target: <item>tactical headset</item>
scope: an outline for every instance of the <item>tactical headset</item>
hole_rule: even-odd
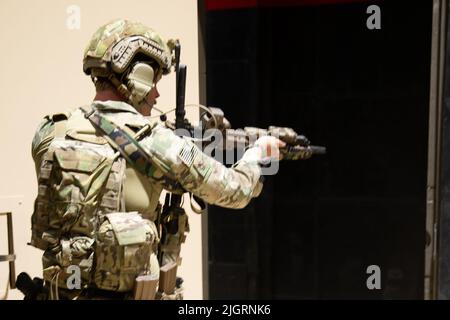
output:
[[[103,66],[99,68],[99,66],[91,68],[91,76],[94,82],[100,77],[107,78],[116,88],[121,95],[132,105],[138,109],[142,104],[146,103],[146,99],[151,90],[160,79],[163,73],[163,68],[154,66],[161,63],[158,58],[163,57],[163,50],[153,41],[142,36],[133,36],[122,39],[113,46],[111,52],[111,59],[109,63],[109,67]],[[139,53],[145,59],[135,59]]]

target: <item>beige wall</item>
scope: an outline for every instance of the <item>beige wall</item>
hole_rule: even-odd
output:
[[[42,117],[49,113],[61,111],[88,103],[92,100],[94,92],[90,79],[82,73],[82,53],[90,37],[99,26],[117,17],[140,21],[152,27],[166,38],[179,38],[182,45],[182,62],[188,65],[188,83],[186,91],[186,103],[198,103],[198,82],[197,5],[196,0],[129,0],[125,1],[49,0],[32,1],[14,0],[1,0],[0,5],[0,139],[1,150],[0,165],[0,211],[13,209],[14,236],[17,259],[16,266],[17,272],[26,271],[33,276],[41,276],[41,251],[26,245],[30,235],[30,220],[33,202],[36,194],[36,179],[30,152],[31,141],[35,130]],[[179,273],[185,278],[186,299],[202,299],[201,230],[200,217],[190,213],[191,233],[182,249],[183,263]],[[174,74],[162,80],[158,88],[161,94],[157,105],[166,109],[174,105]],[[70,30],[66,24],[71,15],[67,10],[71,4],[80,7],[80,29]],[[6,253],[6,219],[0,217],[0,254]],[[0,263],[0,295],[7,280],[7,263]],[[10,298],[21,298],[21,294],[14,289],[10,294]],[[188,109],[188,117],[193,120],[199,114]]]

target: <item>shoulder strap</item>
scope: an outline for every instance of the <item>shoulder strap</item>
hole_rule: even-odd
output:
[[[138,171],[148,177],[153,177],[156,168],[149,156],[141,146],[137,140],[140,136],[147,132],[151,129],[150,125],[144,126],[134,137],[99,113],[92,105],[83,107],[81,109],[84,113],[86,118],[100,131],[111,146],[117,151]]]
[[[71,114],[72,113],[69,112],[65,113],[59,113],[48,116],[49,120],[50,118],[54,124],[55,128],[54,135],[55,138],[61,138],[65,136],[66,132],[66,127],[67,121]]]

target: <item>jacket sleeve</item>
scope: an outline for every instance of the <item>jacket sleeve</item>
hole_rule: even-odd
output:
[[[141,145],[151,157],[156,166],[160,169],[161,173],[170,177],[180,183],[184,189],[201,198],[208,203],[229,208],[243,208],[249,203],[251,199],[258,196],[262,190],[261,169],[257,162],[258,157],[256,148],[251,148],[246,151],[241,159],[232,168],[228,168],[203,152],[190,140],[176,136],[173,131],[159,125],[153,128],[151,135],[141,140]]]
[[[47,151],[54,137],[54,122],[47,117],[39,124],[32,141],[32,146],[31,151],[33,159],[35,163],[36,174],[37,174],[41,161],[42,157]]]

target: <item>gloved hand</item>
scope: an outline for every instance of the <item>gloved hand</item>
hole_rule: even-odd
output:
[[[279,149],[285,147],[286,143],[272,136],[264,136],[257,139],[254,145],[259,148],[259,156],[261,161],[277,160],[281,160],[282,156]]]

